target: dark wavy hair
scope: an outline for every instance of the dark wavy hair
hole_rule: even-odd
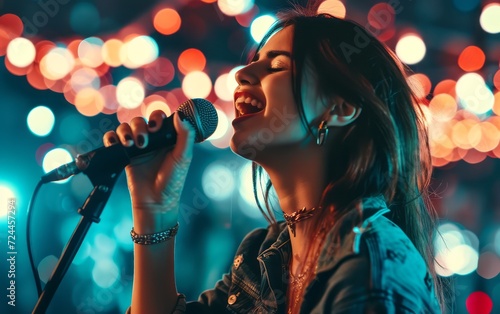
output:
[[[272,27],[256,49],[257,52],[274,33],[288,26],[293,26],[292,61],[292,87],[298,111],[304,124],[314,137],[317,127],[307,124],[301,92],[305,68],[310,67],[317,77],[318,90],[327,97],[340,97],[350,104],[363,109],[356,121],[337,130],[336,142],[330,147],[331,154],[328,169],[328,183],[323,192],[322,207],[327,208],[333,205],[335,209],[332,219],[337,220],[348,213],[365,197],[383,195],[391,211],[390,219],[405,232],[425,260],[430,271],[434,278],[436,294],[443,308],[445,307],[444,284],[435,272],[432,240],[435,230],[436,215],[429,200],[429,187],[432,169],[427,132],[419,101],[405,79],[410,72],[399,60],[391,50],[355,22],[299,8],[279,14],[279,19]],[[259,164],[253,163],[254,193],[259,207],[271,225],[277,225],[270,200],[272,185],[269,179],[263,188],[264,206],[259,202],[258,188],[265,174]],[[330,212],[324,211],[325,220]]]

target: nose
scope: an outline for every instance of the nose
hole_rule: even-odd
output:
[[[236,80],[239,85],[254,85],[258,83],[258,77],[255,72],[253,68],[255,67],[255,64],[248,64],[236,72],[235,76]]]

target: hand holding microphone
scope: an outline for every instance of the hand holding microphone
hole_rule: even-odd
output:
[[[192,157],[193,149],[193,143],[203,141],[215,131],[217,124],[217,112],[211,103],[203,99],[192,99],[183,103],[174,114],[167,118],[162,111],[156,111],[151,114],[148,124],[142,117],[136,117],[129,123],[123,123],[114,131],[109,131],[104,135],[103,140],[105,146],[84,154],[78,155],[73,162],[59,167],[43,176],[41,181],[46,182],[63,179],[80,172],[97,173],[108,171],[117,163],[126,164],[126,171],[134,215],[134,219],[145,220],[145,222],[137,224],[137,232],[146,233],[163,227],[154,225],[159,221],[152,216],[168,213],[171,218],[177,220],[178,208],[180,197]],[[142,231],[140,225],[146,226]],[[168,225],[171,221],[164,221]]]

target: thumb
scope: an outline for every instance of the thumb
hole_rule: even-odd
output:
[[[176,144],[172,152],[172,157],[176,163],[181,164],[187,163],[189,164],[192,158],[193,154],[193,149],[196,133],[194,127],[186,119],[183,121],[178,113],[174,113],[174,127],[177,133],[177,139]]]

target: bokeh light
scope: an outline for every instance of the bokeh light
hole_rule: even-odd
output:
[[[466,275],[476,270],[478,265],[477,239],[472,233],[472,235],[465,230],[461,230],[451,223],[446,223],[438,227],[439,231],[434,238],[434,247],[436,254],[436,258],[435,265],[438,275],[447,277],[454,274],[461,275]]]
[[[31,41],[25,38],[19,37],[14,39],[8,44],[7,48],[6,55],[8,59],[11,64],[17,67],[22,68],[26,67],[32,64],[35,59],[36,51],[35,47]]]
[[[205,73],[200,71],[194,71],[186,75],[182,82],[182,90],[188,98],[206,98],[210,93],[212,89],[212,83],[209,76]]]
[[[219,8],[223,14],[230,16],[234,16],[248,12],[252,8],[254,4],[254,0],[218,0],[217,3]]]
[[[396,45],[395,51],[399,58],[405,63],[411,65],[415,64],[421,61],[425,57],[426,53],[426,46],[423,40],[418,35],[412,34],[407,34],[400,38]]]
[[[95,68],[100,66],[103,62],[102,46],[105,45],[101,38],[94,37],[90,37],[81,41],[78,47],[78,56],[81,62],[85,65],[89,67]]]
[[[129,77],[125,78],[118,83],[116,90],[117,100],[120,105],[124,108],[129,109],[133,109],[139,107],[142,103],[145,97],[145,92],[143,84],[136,78]]]
[[[45,106],[37,106],[30,111],[27,117],[27,124],[29,129],[34,135],[42,137],[48,135],[52,130],[54,126],[55,121],[55,117],[51,109]]]
[[[100,87],[100,79],[98,73],[94,69],[85,67],[77,70],[72,73],[69,83],[71,87],[74,92],[78,92],[84,89],[88,88],[99,89]]]
[[[49,151],[44,157],[42,163],[42,167],[45,173],[46,173],[60,166],[68,163],[72,161],[73,159],[69,151],[63,148],[56,148]],[[65,180],[55,181],[55,183],[64,183],[68,181],[71,177]]]
[[[448,94],[443,93],[437,95],[433,97],[429,104],[429,110],[431,111],[433,119],[440,122],[445,122],[451,120],[455,115],[457,111],[457,105],[456,101],[453,97]]]
[[[489,295],[484,292],[480,291],[475,291],[468,296],[466,300],[466,308],[469,314],[488,314],[492,312],[493,306],[493,302]]]
[[[52,255],[48,255],[40,261],[37,268],[39,275],[40,280],[45,283],[49,280],[54,269],[57,264],[58,260],[56,256]]]
[[[326,13],[341,19],[345,18],[346,14],[346,8],[344,4],[341,1],[337,0],[324,0],[319,6],[317,10],[318,13]]]
[[[233,99],[234,88],[230,90],[230,83],[229,85],[228,81],[230,78],[228,73],[227,73],[220,75],[216,80],[214,86],[214,90],[218,98],[227,101],[232,101]]]
[[[124,66],[133,69],[141,67],[154,61],[158,58],[159,53],[159,49],[157,44],[155,40],[148,36],[137,36],[132,39],[124,44],[121,49],[121,60]]]
[[[166,8],[157,12],[154,17],[153,22],[154,28],[160,33],[164,35],[170,35],[176,33],[180,29],[181,25],[181,18],[179,14],[176,10],[170,8]]]
[[[484,31],[489,33],[494,34],[500,33],[500,18],[499,20],[500,12],[500,3],[490,3],[484,7],[482,12],[480,16],[480,24]]]
[[[71,27],[76,33],[84,35],[88,34],[92,34],[98,31],[101,24],[101,21],[99,11],[94,3],[88,2],[79,2],[71,7],[70,18],[70,23]]]
[[[0,218],[6,216],[9,210],[9,203],[12,199],[16,200],[16,196],[12,190],[8,187],[2,184],[0,184]]]
[[[459,57],[458,62],[459,66],[465,71],[469,72],[478,70],[482,68],[485,62],[486,58],[485,54],[482,49],[476,46],[467,46],[462,52]]]
[[[226,166],[217,162],[207,166],[204,171],[202,177],[202,187],[204,192],[206,196],[213,200],[218,201],[222,201],[230,197],[234,190],[235,186],[235,182],[234,173]]]
[[[144,66],[144,78],[146,82],[153,86],[161,87],[168,84],[174,79],[175,73],[174,65],[172,63],[168,58],[160,57],[148,65]]]
[[[250,27],[250,32],[252,37],[255,42],[259,43],[263,38],[272,25],[272,24],[276,22],[276,17],[271,15],[264,15],[257,17],[252,23]]]
[[[206,64],[206,58],[203,53],[199,49],[191,48],[186,50],[181,53],[178,59],[178,67],[180,72],[186,75],[190,72],[195,71],[204,71]]]
[[[61,79],[71,72],[75,64],[75,59],[71,52],[65,48],[57,47],[52,49],[44,56],[40,62],[40,71],[43,75],[45,77],[52,80],[56,80]]]
[[[89,116],[94,116],[100,113],[103,109],[105,104],[105,100],[98,90],[91,88],[85,88],[79,91],[78,91],[76,95],[74,104],[76,108],[82,115]]]
[[[415,73],[408,77],[407,80],[408,84],[418,98],[424,98],[430,93],[432,86],[431,82],[427,75],[426,75],[422,73]]]
[[[477,272],[482,278],[487,279],[491,279],[497,276],[500,272],[500,258],[495,252],[487,251],[481,254],[479,258],[479,262]]]
[[[395,11],[393,7],[388,3],[378,3],[371,8],[368,14],[368,23],[376,29],[380,30],[384,29],[393,25],[395,21]]]
[[[105,63],[110,66],[117,67],[122,65],[121,56],[121,51],[123,44],[121,40],[113,38],[113,39],[108,40],[103,44],[101,52],[102,54],[102,58]]]
[[[213,134],[209,137],[209,140],[215,140],[219,139],[224,136],[227,132],[229,128],[229,122],[226,115],[222,110],[218,109],[216,109],[217,114],[218,118],[218,122],[217,127]]]
[[[484,79],[478,73],[467,73],[458,79],[456,86],[456,92],[461,105],[466,109],[475,114],[482,114],[487,112],[492,109],[495,101],[494,96],[490,89],[486,85]]]
[[[93,280],[96,284],[98,286],[105,289],[111,287],[116,281],[120,279],[120,274],[119,269],[115,262],[109,257],[99,259],[95,264],[92,270],[92,276]]]

